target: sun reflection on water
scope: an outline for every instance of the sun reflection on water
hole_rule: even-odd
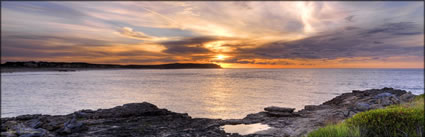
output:
[[[203,97],[204,95],[206,99],[202,102],[207,106],[204,111],[215,114],[215,115],[219,114],[226,114],[220,112],[226,112],[230,109],[232,109],[230,104],[228,104],[228,100],[230,100],[235,97],[237,92],[232,92],[230,85],[229,87],[230,82],[228,82],[228,80],[224,78],[225,72],[219,70],[215,72],[219,77],[214,78],[209,81],[210,82],[206,88],[205,86],[206,92],[203,92]],[[216,117],[220,117],[222,116],[218,116]]]

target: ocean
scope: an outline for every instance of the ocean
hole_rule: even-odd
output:
[[[418,69],[145,69],[139,70],[124,69],[120,70],[93,70],[70,72],[27,72],[1,73],[1,117],[9,117],[26,114],[42,114],[59,115],[68,114],[81,109],[90,109],[109,108],[127,103],[150,102],[161,108],[165,108],[175,112],[186,113],[193,117],[230,119],[235,118],[242,118],[248,114],[262,111],[264,107],[270,106],[293,107],[298,110],[307,105],[318,105],[343,93],[374,88],[390,87],[410,91],[415,94],[422,94],[424,90],[424,69]]]

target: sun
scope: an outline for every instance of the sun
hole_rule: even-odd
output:
[[[227,57],[226,56],[219,54],[220,55],[216,55],[216,59],[219,60],[223,60]]]

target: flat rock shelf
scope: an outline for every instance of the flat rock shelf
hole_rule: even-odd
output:
[[[355,90],[350,93],[345,93],[334,98],[319,105],[307,105],[304,109],[294,112],[294,108],[285,108],[274,106],[266,107],[264,112],[260,112],[248,115],[242,119],[221,119],[193,118],[185,113],[176,113],[156,106],[147,102],[126,104],[109,109],[87,110],[82,110],[66,115],[42,115],[38,114],[30,115],[23,115],[15,117],[5,118],[1,118],[1,136],[10,137],[24,136],[25,137],[34,137],[38,136],[42,137],[65,136],[71,137],[88,136],[100,136],[104,137],[127,136],[168,137],[183,137],[202,136],[215,137],[228,136],[237,137],[242,136],[253,137],[274,136],[278,137],[287,136],[301,136],[305,135],[309,132],[323,126],[330,121],[338,122],[350,117],[359,112],[380,108],[390,105],[404,103],[412,100],[416,95],[406,91],[388,88],[359,91]],[[270,127],[265,130],[248,134],[228,133],[224,131],[222,127],[228,125],[239,125],[242,124],[259,124],[266,125]]]

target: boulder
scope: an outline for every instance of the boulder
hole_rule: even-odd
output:
[[[268,107],[264,108],[265,111],[270,112],[284,112],[291,113],[296,109],[294,108],[280,107],[272,106],[270,107]]]

